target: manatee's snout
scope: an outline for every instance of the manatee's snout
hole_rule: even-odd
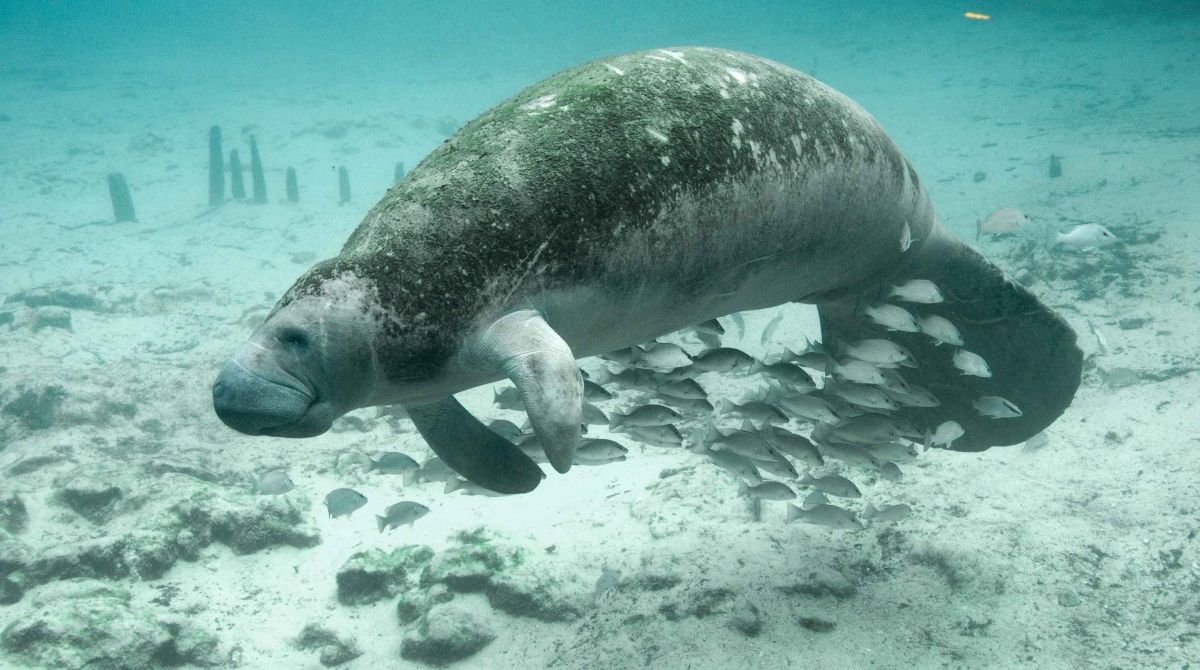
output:
[[[297,389],[268,379],[247,369],[234,358],[224,365],[213,386],[213,401],[216,414],[230,428],[249,435],[271,434],[272,430],[295,424],[304,416],[313,402],[312,398]]]

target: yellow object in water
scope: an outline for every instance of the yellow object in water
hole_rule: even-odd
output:
[[[965,12],[964,17],[969,19],[976,20],[986,21],[991,19],[990,15],[981,13],[973,12]]]

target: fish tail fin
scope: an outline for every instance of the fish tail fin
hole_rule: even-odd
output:
[[[751,374],[757,374],[763,371],[767,366],[763,361],[756,359],[754,363],[750,367],[748,373]]]
[[[409,486],[413,485],[416,481],[417,477],[417,470],[408,470],[403,473],[402,478],[402,486]]]
[[[791,503],[787,503],[786,521],[790,522],[794,521],[804,515],[804,511],[799,507]]]
[[[748,497],[750,494],[750,488],[748,484],[744,481],[739,481],[738,486],[738,495],[741,497]]]
[[[1047,427],[1063,413],[1074,397],[1080,381],[1083,357],[1069,324],[973,249],[941,229],[935,229],[923,245],[910,251],[903,263],[873,280],[877,283],[923,278],[935,282],[947,296],[945,302],[925,308],[954,323],[970,350],[985,359],[994,374],[989,379],[959,374],[945,353],[935,350],[932,339],[920,333],[895,333],[891,337],[911,352],[920,366],[906,371],[907,383],[938,391],[939,407],[903,407],[892,413],[913,423],[929,443],[933,428],[951,419],[961,425],[966,433],[953,444],[954,451],[979,451],[994,446],[1019,444]],[[877,336],[878,328],[855,314],[853,297],[843,294],[837,299],[817,304],[824,342],[836,339],[854,340]],[[1002,396],[1025,410],[1024,416],[997,421],[979,415],[971,406],[971,400],[982,395]],[[870,292],[873,285],[858,286],[859,292]]]
[[[387,525],[387,520],[384,516],[380,516],[376,515],[377,524],[378,532],[381,533],[384,531]]]

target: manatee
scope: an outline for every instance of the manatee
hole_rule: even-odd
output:
[[[936,395],[938,407],[903,407],[894,413],[926,431],[952,419],[966,430],[953,449],[972,450],[1020,443],[1045,428],[1067,408],[1079,383],[1082,355],[1066,322],[941,226],[918,174],[875,119],[850,99],[792,67],[747,54],[712,48],[685,47],[629,53],[586,63],[534,84],[464,126],[396,184],[366,216],[336,257],[318,263],[301,276],[220,372],[212,389],[216,413],[228,426],[250,435],[306,437],[323,433],[339,415],[360,407],[400,404],[438,457],[471,482],[505,494],[531,491],[545,475],[532,460],[465,410],[452,394],[506,378],[519,390],[535,433],[555,471],[567,472],[580,439],[583,386],[575,359],[617,351],[731,313],[797,302],[817,305],[825,343],[893,338],[920,361],[904,377]],[[918,332],[889,333],[863,316],[863,307],[886,301],[888,289],[911,279],[932,280],[945,298],[935,305],[910,305],[915,315],[940,315],[957,326],[967,347],[984,358],[994,372],[992,378],[964,377],[951,364],[953,350]],[[983,395],[1004,397],[1023,409],[1024,415],[999,421],[980,416],[970,403]]]

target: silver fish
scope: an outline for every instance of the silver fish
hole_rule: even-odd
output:
[[[901,442],[888,442],[890,443],[868,444],[863,447],[870,452],[872,456],[881,461],[906,462],[916,459],[919,455],[919,451],[915,445]]]
[[[911,506],[901,503],[897,504],[886,505],[877,508],[870,505],[865,506],[863,513],[863,517],[870,520],[873,523],[895,523],[907,517],[911,511]]]
[[[761,344],[766,345],[771,339],[783,318],[783,313],[779,312],[769,322],[762,332],[760,340]]]
[[[897,403],[877,387],[847,382],[842,382],[832,385],[827,384],[825,391],[856,405],[873,409],[894,410],[898,408]]]
[[[376,516],[378,530],[381,534],[386,530],[393,529],[403,525],[412,525],[430,511],[428,507],[415,502],[407,501],[402,501],[386,508],[384,514]]]
[[[799,484],[814,488],[826,494],[846,498],[861,498],[861,493],[855,484],[849,480],[839,475],[831,474],[816,478],[807,474],[799,480]]]
[[[456,476],[453,470],[443,461],[439,458],[435,456],[423,462],[420,469],[416,472],[416,481],[425,482],[445,481]]]
[[[420,467],[419,463],[410,457],[400,452],[384,452],[375,459],[370,459],[370,463],[367,469],[368,472],[378,472],[382,474],[397,474],[402,475],[404,484],[411,484],[415,479],[416,474]]]
[[[890,340],[879,338],[871,338],[842,345],[840,351],[846,355],[859,360],[879,366],[894,366],[914,359],[910,351],[906,348]]]
[[[683,411],[694,413],[703,414],[711,413],[714,409],[713,405],[705,399],[691,399],[679,398],[667,395],[660,394],[652,398],[661,403]]]
[[[337,488],[326,495],[325,502],[329,516],[333,518],[344,516],[349,516],[368,502],[366,496],[350,488]]]
[[[765,481],[755,485],[750,485],[744,482],[739,483],[739,496],[761,500],[769,500],[782,501],[795,499],[796,495],[794,491],[784,483],[776,481]]]
[[[879,304],[866,307],[863,312],[871,321],[890,330],[906,332],[919,332],[919,328],[912,314],[903,308],[895,305],[885,304]]]
[[[787,518],[789,522],[798,520],[807,523],[845,530],[861,530],[863,526],[852,513],[837,506],[826,504],[821,504],[813,506],[808,509],[802,509],[789,503]]]
[[[860,416],[849,418],[836,424],[832,428],[831,435],[840,440],[856,444],[893,442],[901,437],[901,432],[893,419],[877,414],[865,414]]]
[[[881,376],[883,377],[883,382],[879,384],[880,388],[886,391],[891,391],[895,393],[909,393],[910,386],[900,373],[893,369],[879,368]]]
[[[682,435],[672,424],[657,426],[633,426],[626,428],[625,433],[638,441],[660,447],[677,447],[682,445],[683,441]]]
[[[634,348],[630,348],[620,349],[600,355],[600,358],[625,366],[632,365],[636,354]]]
[[[717,319],[710,319],[694,327],[694,330],[699,333],[702,333],[718,337],[725,334],[725,331],[723,327]]]
[[[675,411],[663,405],[652,404],[637,407],[627,414],[613,412],[609,422],[610,428],[629,426],[643,427],[665,425],[680,420],[681,416]]]
[[[773,453],[765,438],[757,432],[750,430],[734,430],[724,434],[718,433],[709,440],[710,444],[721,446],[725,450],[750,458],[765,460],[773,459]]]
[[[821,449],[823,455],[827,458],[832,458],[840,460],[849,465],[868,470],[878,470],[879,462],[871,452],[860,446],[851,444],[827,443]]]
[[[643,348],[634,347],[633,365],[640,367],[647,367],[657,370],[672,370],[691,364],[691,359],[681,347],[672,343],[663,343],[653,342]]]
[[[703,352],[694,358],[691,366],[694,370],[704,372],[746,372],[758,361],[747,354],[737,349],[726,347],[721,347]]]
[[[808,438],[777,427],[765,435],[768,444],[780,452],[795,459],[809,467],[819,467],[824,465],[824,460],[816,446]]]
[[[499,391],[494,390],[494,404],[501,409],[522,411],[526,410],[520,392],[514,387],[510,386],[504,388]]]
[[[835,377],[860,384],[877,385],[883,384],[885,380],[879,368],[872,364],[864,361],[852,358],[848,358],[839,361],[835,361],[830,371]]]
[[[1024,444],[1022,449],[1023,453],[1031,453],[1039,450],[1045,447],[1048,443],[1048,437],[1044,431],[1042,431],[1027,440]]]
[[[889,481],[896,482],[901,480],[903,475],[899,467],[893,462],[888,461],[882,464],[879,471],[879,476],[884,479]]]
[[[922,304],[936,304],[944,301],[943,295],[934,282],[924,279],[912,279],[902,284],[893,286],[887,296],[903,301]]]
[[[788,363],[779,363],[769,364],[757,363],[748,371],[752,374],[762,373],[782,384],[792,391],[800,393],[807,393],[816,389],[815,383],[809,375],[799,366]]]
[[[957,349],[953,355],[952,359],[952,363],[954,367],[960,370],[963,374],[985,378],[990,378],[992,375],[990,368],[984,359],[979,355],[964,349]]]
[[[817,397],[805,395],[790,397],[781,397],[775,400],[776,404],[786,412],[810,421],[819,421],[829,423],[835,423],[839,420],[838,416],[826,401]]]
[[[591,402],[597,402],[612,399],[612,394],[599,384],[590,380],[584,380],[584,395],[585,399]]]
[[[1115,235],[1102,225],[1091,223],[1074,226],[1069,230],[1057,234],[1055,238],[1055,244],[1064,246],[1075,251],[1087,251],[1109,245],[1118,241]]]
[[[508,440],[515,443],[521,439],[524,435],[524,431],[515,424],[510,421],[503,419],[494,419],[487,423],[488,428]]]
[[[760,425],[767,424],[783,424],[788,422],[788,417],[777,407],[767,402],[754,400],[738,404],[728,400],[723,399],[717,403],[716,411],[723,414],[736,413]]]
[[[902,405],[914,407],[936,407],[941,405],[940,401],[930,392],[926,389],[922,387],[914,385],[909,385],[906,392],[897,392],[890,389],[884,389],[894,401]]]
[[[899,248],[902,253],[907,251],[911,247],[912,239],[911,229],[909,223],[905,222],[901,231],[901,234],[899,242]]]
[[[456,477],[452,477],[446,481],[443,493],[447,495],[456,491],[460,491],[466,495],[471,495],[491,497],[498,497],[506,495],[483,487],[470,481]]]
[[[940,446],[949,448],[955,440],[965,434],[963,427],[956,421],[950,420],[940,424],[931,432],[927,435],[927,442],[929,446]]]
[[[829,504],[829,499],[825,494],[817,490],[813,490],[805,497],[800,506],[801,510],[809,510],[816,506]]]
[[[591,403],[585,402],[583,405],[583,410],[582,417],[585,424],[594,425],[609,425],[609,418],[605,415],[603,411]]]
[[[288,493],[296,487],[285,470],[277,469],[266,472],[260,476],[251,475],[251,493],[259,495],[280,495]]]
[[[798,477],[798,473],[788,460],[772,450],[770,458],[753,458],[751,459],[758,468],[778,477],[792,479]]]
[[[964,345],[962,337],[958,330],[949,320],[937,315],[929,315],[918,318],[918,326],[921,332],[933,339],[938,344],[949,344],[960,347]]]
[[[597,438],[584,438],[580,442],[576,452],[576,462],[580,462],[580,459],[591,462],[622,459],[626,456],[628,449],[614,440]]]
[[[982,396],[971,403],[973,407],[983,416],[996,419],[1009,418],[1014,418],[1022,416],[1021,410],[1012,402],[1004,398],[997,396]]]
[[[740,477],[756,483],[761,482],[762,478],[753,462],[747,458],[731,452],[709,449],[704,452],[714,465],[735,476]]]
[[[656,384],[656,389],[661,394],[677,398],[693,400],[707,400],[707,393],[701,385],[693,379],[683,379],[681,380],[664,380]]]

